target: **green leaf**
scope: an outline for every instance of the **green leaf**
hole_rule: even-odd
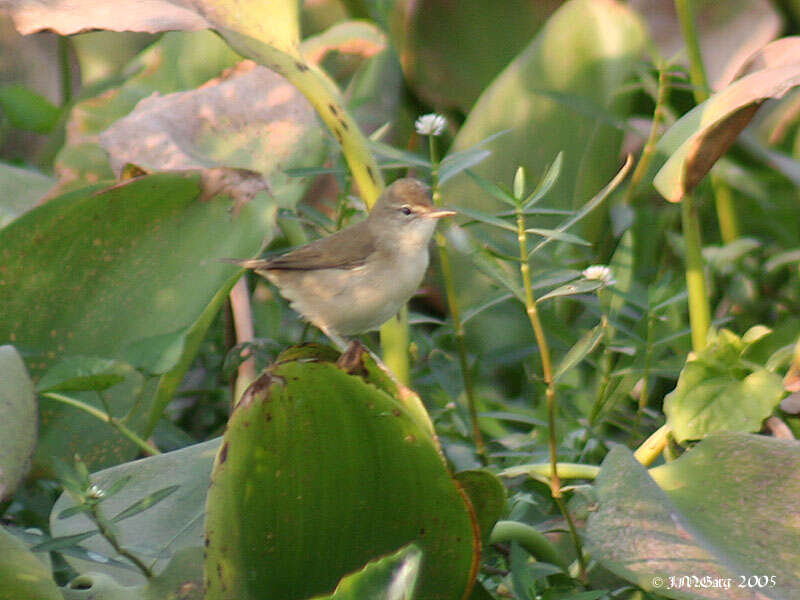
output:
[[[49,570],[28,550],[23,542],[0,526],[0,597],[4,600],[63,600]]]
[[[543,295],[537,299],[537,303],[553,298],[558,297],[582,294],[592,292],[599,289],[604,285],[603,282],[596,280],[589,280],[583,279],[576,282],[567,284],[559,287]]]
[[[603,336],[604,330],[601,325],[597,325],[585,333],[572,347],[562,359],[558,366],[554,375],[554,380],[557,381],[572,368],[578,364],[596,348]]]
[[[37,440],[37,408],[33,385],[21,357],[13,346],[4,345],[0,347],[0,415],[4,415],[0,422],[0,498],[1,502],[12,495],[27,471]]]
[[[476,515],[481,534],[482,542],[486,543],[496,522],[505,515],[506,503],[506,491],[500,480],[493,474],[484,470],[469,470],[456,473],[455,478],[469,498]]]
[[[525,212],[546,196],[558,179],[561,171],[563,160],[563,151],[560,151],[551,165],[547,169],[544,175],[533,192],[525,200],[522,205]]]
[[[129,370],[127,366],[116,360],[82,356],[69,356],[58,362],[47,370],[37,382],[36,389],[38,393],[62,391],[85,391],[90,390],[101,391],[109,388],[125,380]]]
[[[491,225],[503,229],[514,232],[518,231],[517,230],[516,226],[498,217],[474,210],[462,208],[458,210],[459,215],[462,215],[470,219]]]
[[[180,380],[226,292],[238,275],[238,270],[218,260],[225,257],[252,257],[270,232],[276,201],[260,196],[243,206],[237,216],[229,214],[229,203],[224,197],[199,203],[197,178],[163,173],[136,179],[108,189],[85,189],[56,198],[21,217],[0,232],[0,257],[7,268],[0,283],[0,299],[6,318],[0,320],[0,339],[18,339],[18,343],[41,354],[31,363],[34,374],[44,372],[52,362],[70,355],[99,356],[111,359],[124,357],[128,348],[139,340],[178,331],[185,332],[182,361],[166,375]],[[42,408],[44,424],[40,432],[39,465],[48,468],[52,456],[71,455],[77,451],[87,459],[91,468],[118,463],[135,455],[136,448],[111,427],[100,425],[93,416],[48,401]],[[128,379],[107,392],[112,415],[121,418],[136,406],[136,410],[126,424],[138,433],[144,433],[149,396],[141,403],[143,378],[130,370]],[[163,361],[164,348],[153,345],[150,363]],[[100,407],[95,394],[78,394],[78,398]]]
[[[472,569],[480,545],[473,530],[475,518],[446,468],[432,436],[400,400],[329,362],[293,360],[277,363],[254,382],[233,413],[215,463],[206,511],[207,552],[206,569],[208,600],[226,597],[247,598],[302,598],[330,592],[344,575],[362,567],[367,561],[413,541],[425,555],[420,575],[418,598],[461,598],[473,583]],[[351,369],[357,373],[364,367],[356,363]],[[233,526],[246,521],[248,527]]]
[[[484,177],[470,170],[465,172],[479,185],[481,189],[492,197],[514,208],[518,208],[519,202],[513,195],[496,184],[490,181]]]
[[[390,145],[375,141],[369,143],[371,149],[377,155],[395,161],[404,165],[420,167],[427,169],[431,169],[432,165],[428,160],[417,154],[396,148]]]
[[[596,194],[587,202],[571,217],[562,223],[557,227],[557,231],[563,232],[582,220],[595,210],[618,186],[626,176],[632,165],[632,156],[628,155],[625,163],[613,178]],[[540,242],[529,252],[529,256],[531,256],[539,251],[555,238],[550,237]]]
[[[60,109],[43,96],[20,84],[0,85],[0,113],[8,119],[13,127],[42,134],[49,133],[54,127],[61,115]]]
[[[113,496],[107,494],[101,505],[102,513],[107,516],[118,514],[144,498],[150,497],[162,490],[177,486],[177,490],[161,499],[157,510],[138,514],[114,524],[119,540],[124,547],[140,546],[167,552],[165,556],[159,556],[153,568],[157,573],[166,568],[171,558],[184,548],[203,548],[203,524],[206,494],[215,453],[219,447],[221,438],[211,440],[175,451],[120,465],[92,474],[92,481],[100,488],[106,490],[112,489],[121,478],[129,480],[123,489]],[[76,534],[91,527],[92,523],[84,514],[77,514],[70,518],[59,520],[56,515],[75,504],[68,495],[62,494],[51,511],[50,525],[53,535],[63,536]],[[68,561],[77,572],[100,571],[127,585],[143,583],[144,579],[139,572],[120,568],[112,564],[94,564],[81,557],[66,556]],[[101,536],[82,540],[80,545],[87,551],[106,556],[120,558]]]
[[[442,161],[439,168],[439,183],[443,184],[462,171],[469,169],[479,164],[489,156],[492,152],[478,146],[471,148],[446,156]]]
[[[66,548],[78,545],[81,542],[98,534],[98,530],[88,531],[71,535],[54,537],[40,543],[33,547],[33,550],[39,552],[59,551]]]
[[[111,521],[116,523],[136,515],[154,506],[179,489],[179,485],[172,485],[156,491],[138,500],[115,516]]]
[[[17,167],[0,162],[0,188],[4,192],[0,200],[0,229],[35,206],[36,202],[42,199],[55,182],[51,178],[30,169]]]
[[[364,599],[377,600],[409,600],[413,598],[422,558],[422,553],[417,546],[411,544],[395,553],[370,562],[360,570],[342,578],[332,595],[314,597],[317,600],[360,600]]]
[[[707,347],[685,365],[680,374],[676,388],[664,399],[664,412],[675,439],[680,442],[699,439],[716,432],[752,432],[760,430],[762,423],[772,412],[779,403],[784,393],[782,380],[778,375],[763,368],[757,368],[754,372],[740,357],[748,345],[730,331],[723,330],[711,337]]]
[[[723,434],[707,438],[676,460],[647,472],[623,445],[615,446],[607,456],[595,483],[598,500],[597,510],[590,513],[586,531],[588,551],[606,568],[646,590],[671,598],[717,598],[727,600],[751,600],[755,588],[737,586],[742,577],[764,574],[769,578],[758,593],[772,598],[789,600],[800,587],[800,578],[796,566],[800,556],[800,525],[796,519],[796,499],[800,494],[800,475],[795,467],[800,459],[800,442],[746,434]],[[730,589],[669,586],[669,577],[682,575],[712,580],[731,578]]]
[[[472,253],[471,258],[475,266],[482,272],[494,281],[509,291],[519,300],[524,303],[525,301],[525,295],[520,283],[514,274],[509,273],[504,264],[494,257],[483,251],[477,251]]]
[[[525,230],[527,233],[531,233],[545,238],[548,240],[562,241],[568,243],[585,246],[592,246],[589,242],[575,235],[558,230],[537,228],[530,228]]]
[[[557,3],[520,0],[461,0],[457,7],[438,0],[413,1],[403,0],[394,4],[391,18],[393,26],[392,32],[400,52],[406,80],[419,96],[432,106],[457,108],[466,114],[484,90],[530,40],[556,7]]]

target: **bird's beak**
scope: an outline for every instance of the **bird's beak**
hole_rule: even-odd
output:
[[[455,215],[457,212],[451,209],[435,207],[433,207],[424,212],[423,217],[436,219]]]

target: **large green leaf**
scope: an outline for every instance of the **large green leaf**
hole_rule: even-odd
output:
[[[49,570],[28,550],[23,542],[0,527],[0,597],[4,600],[58,600],[62,599]]]
[[[754,432],[760,430],[763,422],[778,405],[784,393],[781,377],[775,373],[743,360],[742,355],[757,338],[754,333],[766,328],[756,326],[741,338],[726,329],[711,335],[708,346],[685,364],[676,387],[664,400],[664,412],[675,439],[679,441],[700,439],[714,432]]]
[[[461,599],[472,586],[480,543],[470,506],[450,475],[430,435],[398,399],[332,363],[306,358],[276,363],[253,384],[232,415],[214,467],[206,514],[207,550],[206,572],[209,598],[264,598],[303,599],[315,594],[330,593],[343,575],[360,568],[367,562],[413,541],[424,555],[416,599]],[[363,366],[346,361],[349,372],[363,372]]]
[[[112,358],[125,357],[126,349],[143,339],[181,331],[186,341],[180,363],[169,367],[183,372],[186,356],[190,358],[224,295],[218,292],[232,284],[237,270],[219,260],[225,257],[251,256],[259,250],[264,236],[270,234],[275,202],[260,196],[244,206],[236,217],[229,214],[229,200],[222,198],[204,202],[196,201],[199,193],[196,177],[163,174],[145,177],[103,190],[89,188],[59,197],[26,214],[0,232],[0,259],[5,273],[0,285],[0,300],[6,317],[0,323],[0,339],[10,340],[39,357],[30,360],[34,373],[41,373],[53,360],[76,354]],[[42,407],[41,441],[38,454],[40,466],[46,466],[50,456],[69,456],[78,451],[94,469],[121,462],[134,456],[134,447],[109,427],[72,408],[49,403]],[[107,392],[112,414],[122,418],[137,402],[143,381],[132,378]],[[128,424],[141,433],[145,422],[146,401]],[[96,395],[90,394],[83,399],[101,407]],[[154,344],[153,353],[164,351]]]
[[[609,453],[596,480],[599,508],[590,514],[587,526],[588,546],[594,557],[617,575],[669,598],[696,598],[730,600],[769,598],[777,600],[792,600],[800,587],[800,525],[796,518],[796,503],[800,493],[800,442],[745,434],[728,434],[709,437],[677,460],[647,472],[623,446],[617,446]]]
[[[212,464],[220,442],[218,438],[169,453],[119,465],[93,474],[90,479],[99,489],[108,490],[114,482],[129,478],[121,491],[103,500],[100,509],[103,515],[110,519],[141,499],[173,486],[179,488],[158,503],[157,507],[118,521],[115,526],[121,544],[135,553],[146,551],[142,556],[159,555],[153,569],[157,574],[165,569],[172,558],[184,548],[202,548],[206,491],[209,483]],[[67,494],[63,494],[55,504],[51,513],[51,534],[58,537],[74,535],[96,529],[90,519],[83,514],[75,514],[67,518],[59,518],[60,514],[75,504]],[[144,579],[138,572],[100,563],[94,563],[67,555],[67,559],[78,572],[94,571],[103,573],[126,585],[143,583]],[[80,546],[101,556],[108,556],[124,561],[102,537],[96,535],[80,541]]]
[[[419,95],[436,107],[457,107],[467,112],[484,89],[529,41],[551,13],[561,4],[561,0],[530,2],[526,0],[464,0],[457,2],[438,0],[408,1],[395,2],[392,20],[392,31],[400,50],[403,67],[407,80]]]
[[[11,495],[26,472],[36,444],[37,436],[37,409],[32,382],[21,358],[13,346],[0,346],[0,414],[5,415],[0,421],[0,497],[0,502]]]

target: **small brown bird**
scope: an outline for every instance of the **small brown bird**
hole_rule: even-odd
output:
[[[454,215],[455,211],[439,208],[432,204],[428,187],[415,179],[407,178],[396,181],[385,190],[365,220],[275,258],[231,261],[245,268],[252,269],[275,284],[294,309],[319,328],[342,350],[346,344],[341,337],[377,329],[400,310],[418,288],[429,263],[428,244],[439,218]]]

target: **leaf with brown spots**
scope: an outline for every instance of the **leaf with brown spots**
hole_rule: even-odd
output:
[[[281,173],[284,169],[318,166],[323,154],[323,137],[311,106],[295,88],[279,75],[250,61],[243,61],[233,69],[195,90],[160,96],[156,94],[142,100],[130,114],[116,122],[100,135],[101,144],[110,155],[112,168],[118,173],[129,162],[149,171],[203,170],[205,197],[220,193],[231,195],[239,205],[269,187],[270,182],[278,186],[298,188],[304,184],[296,178],[291,179]]]

